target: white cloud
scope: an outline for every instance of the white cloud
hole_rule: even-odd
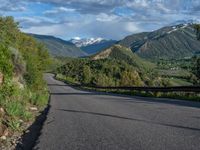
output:
[[[64,28],[65,28],[63,24],[61,25],[51,25],[39,26],[35,26],[28,28],[24,29],[23,27],[22,31],[28,33],[34,33],[43,35],[47,35],[62,36],[63,34]]]
[[[67,13],[72,12],[76,11],[75,10],[75,9],[63,7],[58,7],[51,10],[48,10],[43,13],[46,15],[50,15],[55,14],[64,13],[69,12]]]
[[[18,21],[22,27],[23,28],[29,28],[35,26],[40,26],[47,25],[56,24],[60,23],[50,18],[44,17],[34,16],[32,17],[18,17],[17,16],[16,21]]]
[[[0,8],[0,13],[6,14],[13,11],[13,14],[20,10],[24,11],[30,2],[38,5],[39,8],[28,8],[31,15],[24,13],[14,15],[17,20],[22,24],[19,24],[23,27],[23,31],[41,34],[56,35],[62,37],[66,37],[70,38],[75,36],[86,37],[103,37],[108,38],[119,39],[126,35],[143,31],[151,31],[175,21],[179,20],[198,19],[200,15],[200,0],[28,0],[0,0],[1,5]],[[43,6],[49,9],[39,9]]]
[[[134,22],[127,22],[125,26],[125,28],[128,32],[133,33],[141,31],[140,30]]]
[[[102,13],[98,15],[97,16],[96,20],[99,21],[104,22],[116,20],[118,18],[120,18],[118,16],[114,15],[110,14],[112,15],[104,14],[106,13]]]

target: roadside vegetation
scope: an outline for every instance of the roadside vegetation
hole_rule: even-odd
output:
[[[62,62],[65,65],[61,65],[57,70],[53,71],[56,75],[56,79],[61,80],[71,85],[81,85],[80,88],[88,90],[94,90],[98,91],[129,95],[149,97],[153,97],[162,98],[162,97],[169,98],[181,99],[185,100],[200,101],[200,93],[186,92],[154,92],[136,91],[122,90],[96,89],[95,86],[104,86],[102,87],[111,86],[115,86],[113,87],[122,86],[153,86],[157,87],[178,86],[197,86],[199,81],[194,73],[185,70],[184,74],[179,73],[175,74],[178,77],[174,77],[174,74],[161,77],[158,71],[153,72],[149,72],[149,74],[143,74],[137,72],[138,70],[132,66],[122,61],[112,60],[102,60],[94,61],[87,59],[66,59],[62,58]],[[190,77],[191,75],[195,77],[192,81]],[[186,72],[189,75],[185,75]],[[164,71],[168,72],[167,70]]]
[[[17,131],[21,131],[23,124],[28,122],[34,119],[35,115],[34,111],[39,110],[44,108],[48,102],[48,92],[45,83],[43,79],[43,72],[47,66],[50,62],[50,58],[48,53],[45,47],[41,44],[37,42],[31,37],[26,35],[19,30],[18,23],[15,22],[12,17],[0,17],[0,134],[1,140],[5,140],[6,138],[11,136]],[[2,141],[0,145],[1,148]]]
[[[179,86],[183,85],[184,86],[199,85],[199,79],[197,69],[198,71],[198,56],[195,56],[191,58],[180,59],[176,60],[178,59],[163,60],[163,59],[156,62],[157,64],[157,68],[158,74],[164,78],[168,78],[171,85],[172,86]]]

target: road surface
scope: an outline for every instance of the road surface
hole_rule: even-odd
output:
[[[60,81],[54,80],[52,74],[47,74],[45,78],[48,84],[51,94],[50,109],[40,135],[34,148],[38,150],[200,150],[200,103],[182,101],[166,99],[143,98],[139,97],[124,96],[94,92],[81,91],[70,87]]]

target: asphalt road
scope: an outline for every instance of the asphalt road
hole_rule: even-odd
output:
[[[45,150],[200,150],[200,103],[182,101],[176,100],[147,98],[124,96],[93,92],[82,91],[72,88],[61,82],[53,79],[52,75],[48,74],[45,77],[48,84],[51,94],[50,110],[34,149]]]

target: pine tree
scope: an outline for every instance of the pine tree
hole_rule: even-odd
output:
[[[200,40],[200,24],[196,24],[195,26],[194,24],[194,27],[196,31],[197,39]]]

